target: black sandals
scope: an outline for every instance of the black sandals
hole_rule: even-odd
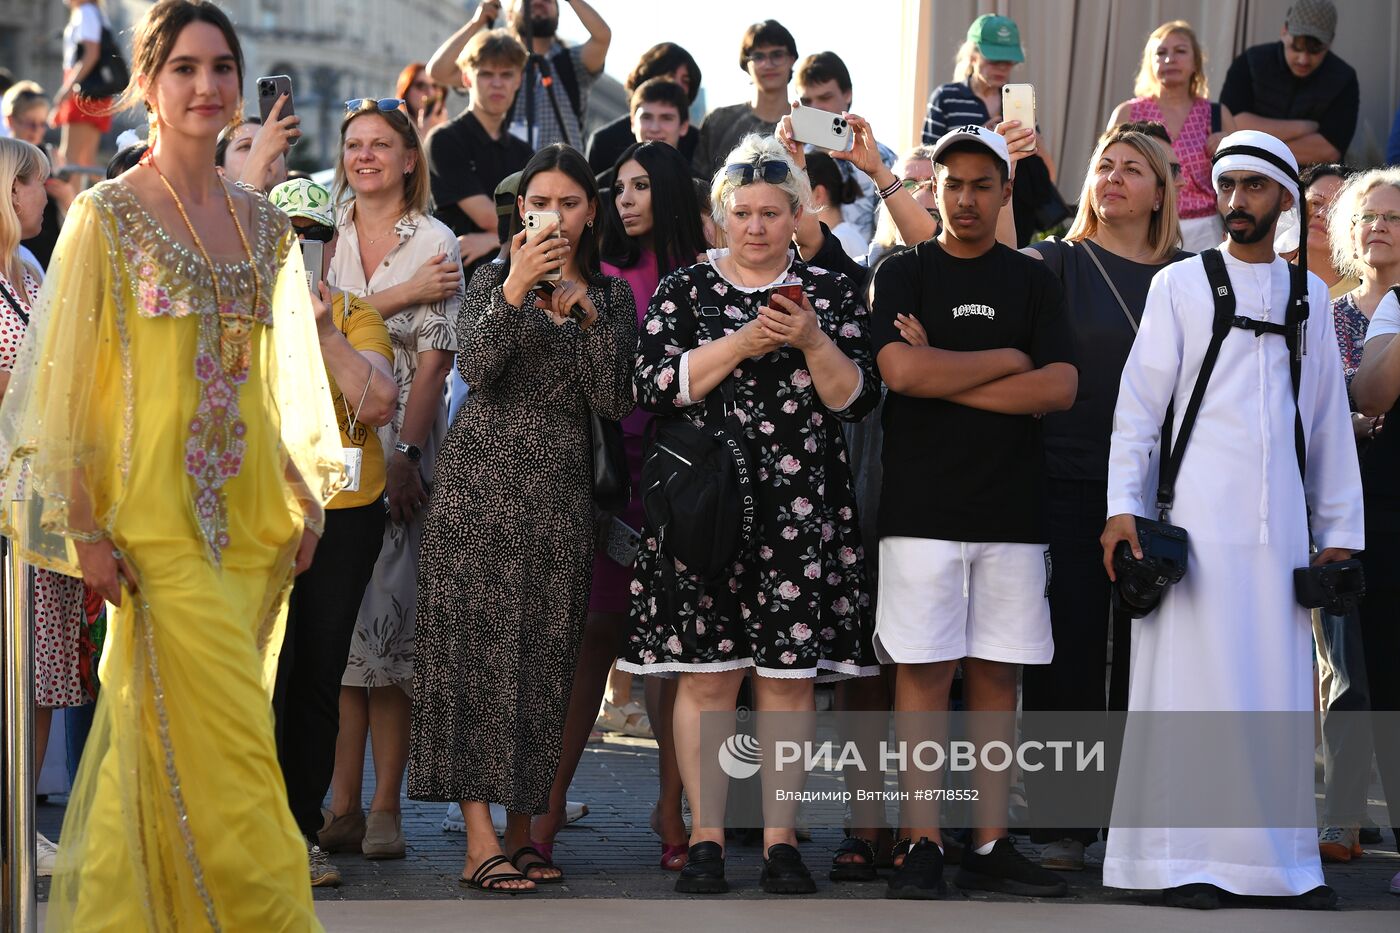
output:
[[[852,835],[843,839],[834,852],[829,878],[834,882],[866,882],[878,879],[874,846],[868,840]],[[842,862],[842,857],[856,857]]]
[[[511,862],[503,855],[496,855],[484,860],[470,878],[459,877],[459,882],[474,890],[489,893],[514,895],[519,894],[531,894],[536,892],[537,888],[509,888],[502,886],[508,882],[532,880],[517,871],[513,870],[491,874],[492,869]]]
[[[528,844],[521,847],[509,856],[510,863],[529,880],[539,884],[550,884],[561,883],[563,879],[562,871],[559,875],[545,877],[531,877],[528,873],[532,870],[558,868],[555,864],[534,846]],[[522,865],[521,860],[527,856],[534,856],[535,860]]]

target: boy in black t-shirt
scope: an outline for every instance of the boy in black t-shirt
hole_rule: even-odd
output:
[[[1077,374],[1061,287],[1044,265],[995,242],[996,216],[1011,196],[1009,155],[1003,137],[976,125],[947,132],[935,146],[937,196],[944,227],[938,237],[887,260],[874,277],[872,339],[881,374],[889,390],[885,405],[876,650],[882,662],[898,664],[895,707],[900,713],[945,711],[954,670],[961,661],[968,710],[997,713],[998,739],[1013,743],[1018,664],[1048,662],[1054,652],[1046,594],[1050,570],[1043,513],[1044,459],[1038,415],[1070,408],[1076,396]],[[978,823],[957,877],[958,887],[1032,896],[1063,896],[1065,882],[1019,855],[1004,828],[1009,773],[976,773]],[[937,803],[906,803],[902,820],[915,844],[889,885],[889,897],[938,898],[944,890]],[[912,785],[940,777],[905,769],[905,789],[911,800],[929,800]]]

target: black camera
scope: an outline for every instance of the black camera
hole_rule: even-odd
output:
[[[1319,608],[1332,615],[1339,616],[1345,615],[1354,610],[1365,592],[1365,578],[1361,562],[1355,558],[1343,561],[1295,569],[1294,574],[1295,595],[1299,604],[1308,609]]]
[[[1112,556],[1116,581],[1113,591],[1113,607],[1135,619],[1140,618],[1157,609],[1167,587],[1180,581],[1187,570],[1188,536],[1185,529],[1167,523],[1134,516],[1142,559],[1135,558],[1130,544],[1126,541],[1119,542]]]

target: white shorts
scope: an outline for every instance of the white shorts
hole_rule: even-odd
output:
[[[1050,571],[1048,547],[1036,544],[960,542],[910,537],[886,537],[880,541],[878,601],[873,645],[881,663],[932,663],[969,657],[1016,664],[1047,664],[1053,656],[1053,640],[1047,594]]]

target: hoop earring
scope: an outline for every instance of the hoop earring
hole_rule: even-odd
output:
[[[591,219],[586,222],[586,227],[590,229],[594,227],[594,221]]]

